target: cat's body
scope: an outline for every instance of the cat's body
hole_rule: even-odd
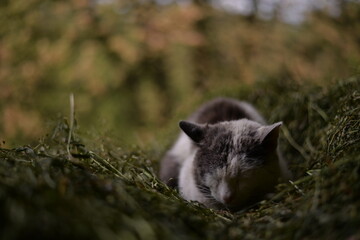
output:
[[[180,122],[180,127],[183,131],[173,146],[166,154],[161,163],[160,178],[171,187],[178,187],[183,199],[197,201],[208,207],[233,210],[237,210],[261,199],[266,194],[272,191],[279,180],[289,178],[290,174],[277,149],[277,145],[280,123],[276,123],[272,125],[266,125],[263,118],[250,104],[227,98],[218,98],[202,105],[199,109],[192,114],[188,120]]]

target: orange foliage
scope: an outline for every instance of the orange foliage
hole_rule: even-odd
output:
[[[301,84],[312,82],[325,85],[331,80],[350,75],[360,65],[359,23],[357,17],[360,8],[356,5],[346,8],[343,16],[337,19],[318,13],[308,22],[298,26],[292,26],[273,20],[268,22],[227,13],[204,4],[173,4],[161,6],[150,2],[128,0],[98,5],[89,0],[72,1],[30,0],[12,0],[0,5],[0,55],[0,135],[10,139],[22,136],[34,138],[42,134],[42,125],[51,117],[60,113],[68,115],[68,94],[73,91],[77,104],[79,122],[85,127],[104,127],[102,118],[111,124],[105,124],[117,134],[132,135],[137,131],[147,132],[165,126],[177,115],[180,105],[189,107],[209,94],[215,95],[240,91],[244,85],[269,79],[295,79]]]

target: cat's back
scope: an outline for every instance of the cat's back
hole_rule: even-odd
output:
[[[243,101],[239,101],[235,99],[229,98],[220,97],[207,102],[200,106],[188,119],[188,121],[199,123],[207,124],[214,124],[219,122],[226,121],[236,120],[244,118],[258,122],[265,125],[265,121],[261,115],[257,112],[253,106],[248,103]]]

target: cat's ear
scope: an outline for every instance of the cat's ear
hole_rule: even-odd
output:
[[[200,124],[193,123],[186,121],[180,121],[179,124],[180,128],[184,131],[184,133],[190,137],[194,142],[198,143],[202,140],[203,140],[205,133],[205,126]]]
[[[266,151],[271,151],[275,150],[277,146],[280,128],[280,127],[282,124],[282,122],[278,122],[268,126],[264,126],[258,129],[260,136],[260,141]]]

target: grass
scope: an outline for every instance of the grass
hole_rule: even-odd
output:
[[[291,182],[279,185],[273,198],[263,201],[251,208],[232,214],[226,212],[207,209],[196,203],[183,201],[175,190],[170,189],[158,180],[155,174],[159,160],[158,156],[134,147],[123,149],[106,137],[99,137],[95,142],[83,140],[76,132],[71,135],[70,145],[68,145],[69,125],[66,120],[60,121],[49,135],[40,140],[36,146],[26,146],[13,149],[0,149],[0,235],[2,239],[63,239],[67,238],[82,239],[360,239],[360,233],[360,91],[360,77],[354,77],[325,88],[297,85],[293,82],[286,84],[275,81],[259,84],[251,94],[240,93],[235,97],[244,98],[256,104],[271,121],[282,120],[285,126],[280,139],[282,150],[296,178]],[[72,156],[68,158],[68,146]]]

